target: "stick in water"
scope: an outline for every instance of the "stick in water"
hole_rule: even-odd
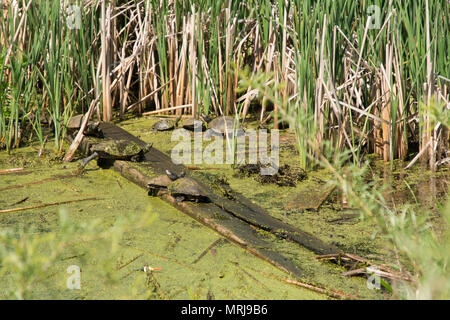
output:
[[[97,198],[84,198],[86,199],[71,200],[59,202],[43,204],[25,207],[8,209],[0,210],[0,214],[4,214],[9,213],[21,211],[34,209],[46,207],[51,206],[59,205],[77,202],[92,200],[100,200]]]
[[[17,172],[22,171],[24,170],[23,166],[22,168],[16,168],[6,169],[0,170],[0,174],[6,174],[13,173]]]

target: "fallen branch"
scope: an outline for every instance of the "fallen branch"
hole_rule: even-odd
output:
[[[17,172],[22,171],[24,170],[23,166],[22,168],[16,168],[6,169],[0,170],[0,174],[6,174],[13,173]]]
[[[361,299],[357,297],[337,290],[331,289],[325,289],[306,283],[295,280],[290,279],[288,278],[280,277],[279,280],[284,282],[305,288],[328,296],[337,299],[348,299],[359,300]]]
[[[389,279],[394,280],[413,281],[410,276],[405,275],[393,270],[387,266],[383,264],[376,264],[370,260],[366,259],[354,254],[345,253],[343,254],[332,254],[316,256],[316,259],[321,260],[351,261],[362,264],[364,267],[348,271],[340,274],[342,276],[350,276],[368,274],[373,274]]]
[[[86,199],[70,200],[66,201],[43,204],[41,204],[32,206],[17,208],[8,209],[0,210],[0,214],[4,214],[9,213],[21,211],[34,209],[52,206],[66,204],[77,202],[92,200],[100,200],[97,198],[84,198]]]
[[[49,182],[60,179],[70,178],[75,176],[79,174],[69,174],[71,175],[57,176],[36,181],[22,184],[15,185],[2,188],[0,188],[0,191],[3,191],[13,189],[21,188],[26,186],[31,185],[39,184]]]
[[[64,162],[68,162],[72,161],[73,158],[75,153],[84,137],[84,131],[93,111],[99,100],[98,96],[91,104],[87,112],[83,117],[83,121],[77,134],[69,148],[66,153],[64,158]]]
[[[17,201],[14,203],[9,206],[14,206],[22,203],[28,200],[29,198],[30,197],[26,197],[22,199],[18,201]]]
[[[187,169],[192,170],[220,170],[220,168],[209,167],[205,167],[191,166],[187,166]]]
[[[40,157],[44,154],[45,146],[46,143],[48,138],[48,134],[47,137],[46,135],[41,146],[39,149],[38,153],[38,157]]]
[[[258,270],[251,269],[273,279],[283,282],[301,287],[318,293],[323,294],[335,299],[353,299],[358,300],[361,298],[336,290],[322,287],[301,281],[295,280],[288,278],[277,276],[273,274]]]
[[[139,258],[143,256],[145,254],[143,253],[142,253],[138,255],[129,261],[124,264],[120,266],[116,267],[116,270],[119,270],[127,266],[138,259]]]

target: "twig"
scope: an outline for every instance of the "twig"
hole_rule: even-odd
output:
[[[32,182],[21,184],[0,188],[0,191],[3,191],[13,189],[22,188],[26,186],[31,185],[39,184],[49,182],[60,179],[70,178],[75,176],[78,174],[69,174],[71,175],[60,176],[56,176],[49,178]]]
[[[370,260],[366,259],[354,254],[345,253],[343,254],[336,254],[324,255],[316,256],[316,259],[325,260],[333,260],[354,261],[361,264],[365,265],[365,267],[341,273],[342,276],[348,276],[364,274],[370,273],[374,273],[379,276],[390,279],[409,281],[413,281],[410,276],[392,270],[387,266],[383,264],[376,264]]]
[[[97,97],[91,104],[87,112],[83,117],[83,121],[77,134],[69,148],[66,153],[64,158],[64,162],[68,162],[72,161],[73,157],[74,157],[75,153],[84,137],[83,133],[91,116],[92,113],[98,102],[100,97]]]
[[[39,149],[38,153],[38,157],[41,157],[43,154],[45,149],[45,145],[47,141],[48,137],[48,135],[46,136],[45,137],[41,146]]]
[[[88,198],[84,199],[70,200],[66,201],[58,202],[43,204],[25,207],[8,209],[0,210],[0,214],[3,214],[15,212],[40,208],[51,206],[59,205],[77,202],[92,200],[100,200],[97,198]]]
[[[224,239],[221,238],[216,240],[201,253],[192,263],[193,264],[197,263],[205,254],[220,242]]]
[[[71,189],[72,191],[79,192],[79,190],[78,190],[73,186],[65,182],[61,181],[61,183],[65,185]]]
[[[255,277],[248,272],[237,263],[239,262],[231,261],[236,267],[250,278],[256,282],[259,286],[268,291],[270,290],[260,281]]]
[[[321,287],[301,281],[291,279],[279,276],[259,270],[253,270],[260,273],[270,278],[290,284],[292,284],[300,287],[305,288],[318,293],[323,294],[335,299],[348,299],[348,298],[352,299],[359,300],[360,298],[337,290],[326,288]]]
[[[29,199],[29,197],[27,197],[23,198],[23,199],[16,202],[10,205],[10,206],[14,206],[22,203]]]
[[[192,170],[220,170],[219,168],[209,167],[204,167],[206,168],[195,166],[187,166],[187,169]]]
[[[119,270],[127,266],[138,259],[139,258],[143,256],[145,254],[143,253],[142,253],[138,255],[129,261],[122,265],[116,268],[116,270]]]
[[[164,112],[169,111],[186,108],[186,107],[190,107],[193,105],[191,104],[185,104],[187,105],[183,105],[166,108],[161,109],[153,111],[142,113],[142,116],[146,116],[160,113]]]
[[[327,220],[326,222],[330,223],[334,223],[348,220],[353,219],[359,217],[359,214],[343,214],[341,217],[333,219]]]
[[[19,168],[15,168],[7,169],[0,170],[0,174],[6,174],[13,173],[21,171],[25,170],[24,169],[23,167]]]
[[[175,79],[171,79],[173,80],[170,80],[166,83],[153,91],[140,100],[136,102],[127,108],[127,112],[128,111],[134,108],[140,104],[148,100],[149,99],[156,93],[162,89],[166,86],[172,81]],[[161,110],[155,110],[157,111],[161,111],[165,109],[159,109]],[[149,113],[144,113],[141,115],[145,115]]]

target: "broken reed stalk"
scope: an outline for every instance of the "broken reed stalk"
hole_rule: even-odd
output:
[[[61,179],[64,179],[74,177],[78,175],[78,173],[73,173],[73,174],[57,176],[52,177],[36,181],[11,186],[0,188],[0,191],[10,190],[13,189],[22,188],[26,186],[40,184],[49,182]]]
[[[82,123],[78,132],[76,136],[72,142],[65,155],[63,161],[66,162],[71,162],[78,148],[84,137],[84,131],[91,116],[99,100],[99,96],[98,98],[93,101],[92,101],[90,106],[86,114],[84,115]]]
[[[327,296],[332,298],[341,300],[342,299],[348,299],[359,300],[361,299],[353,295],[349,294],[336,290],[328,288],[324,288],[324,287],[309,283],[304,281],[290,279],[285,277],[279,276],[259,270],[255,270],[251,268],[254,271],[259,273],[265,276],[282,282],[290,284],[310,290],[320,294],[323,294]]]
[[[412,282],[414,280],[409,276],[398,272],[393,270],[384,264],[377,264],[365,258],[359,256],[355,254],[343,253],[345,254],[335,254],[321,255],[314,257],[318,260],[326,260],[347,261],[351,261],[362,264],[366,267],[356,269],[341,273],[342,276],[351,276],[356,275],[367,274],[373,272],[382,277],[394,280],[399,280]]]
[[[214,247],[224,239],[221,238],[216,240],[201,253],[192,263],[193,264],[197,263],[201,258],[205,255]]]
[[[191,107],[192,105],[193,104],[189,104],[185,105],[177,106],[161,109],[153,111],[147,112],[142,113],[142,116],[147,116],[162,113],[169,111],[172,111],[186,108],[187,107]]]
[[[111,79],[110,75],[111,69],[110,70],[111,64],[111,12],[113,4],[108,1],[108,7],[106,4],[107,0],[103,0],[101,4],[101,47],[102,55],[101,53],[102,61],[102,86],[103,108],[103,121],[112,121],[112,112],[111,89]]]
[[[120,266],[118,266],[117,265],[116,270],[120,270],[127,266],[138,259],[144,255],[144,253],[140,253],[140,254],[133,258],[127,262]]]
[[[93,200],[100,200],[97,198],[86,198],[84,199],[70,200],[66,201],[50,203],[31,206],[18,208],[15,208],[0,210],[0,214],[4,214],[21,211],[34,209],[47,207],[52,206],[67,204],[77,202]]]
[[[0,175],[4,174],[8,174],[22,171],[25,169],[22,167],[21,168],[17,168],[5,169],[0,170]]]

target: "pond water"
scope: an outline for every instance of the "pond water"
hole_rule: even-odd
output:
[[[52,152],[41,158],[36,158],[38,146],[31,146],[12,151],[9,156],[5,151],[0,151],[0,169],[23,167],[23,172],[0,175],[0,210],[82,199],[96,199],[0,214],[0,228],[12,230],[18,234],[23,231],[37,238],[60,231],[59,214],[63,209],[75,224],[97,221],[101,229],[108,233],[120,222],[124,230],[120,240],[82,239],[67,247],[58,261],[45,271],[45,280],[34,283],[30,294],[32,298],[79,299],[255,299],[327,299],[328,296],[282,282],[279,277],[290,278],[280,270],[226,240],[216,242],[221,236],[157,198],[149,197],[146,191],[131,183],[112,170],[99,168],[94,161],[89,164],[85,173],[76,176],[77,162],[63,163],[51,158]],[[356,253],[377,262],[393,261],[394,257],[385,239],[377,236],[373,238],[375,227],[366,221],[360,221],[354,211],[342,209],[336,192],[317,210],[286,210],[286,205],[300,195],[314,195],[313,190],[322,190],[331,175],[324,170],[309,172],[306,180],[298,183],[296,187],[282,187],[270,184],[261,184],[252,177],[241,177],[228,165],[197,165],[205,170],[196,170],[195,174],[207,179],[224,177],[234,189],[265,208],[275,217],[313,234],[326,242],[335,244],[351,253]],[[316,261],[313,254],[295,244],[277,239],[270,234],[260,233],[284,255],[298,262],[305,271],[305,277],[308,282],[364,298],[378,299],[389,298],[389,294],[381,290],[368,290],[365,278],[359,277],[348,278],[338,275],[346,269],[330,263]],[[427,172],[419,174],[420,170],[403,172],[401,163],[396,162],[393,174],[380,174],[380,179],[392,179],[391,201],[397,205],[416,199],[429,209],[434,207],[434,196],[445,197],[447,172],[443,169],[437,176]],[[152,133],[151,127],[157,118],[124,120],[120,126],[145,141],[152,141],[155,148],[168,153],[177,142],[171,142],[171,132]],[[286,133],[281,139],[280,162],[295,165],[298,160],[293,145],[296,140]],[[81,267],[81,290],[69,290],[66,285],[68,277],[67,268],[72,265]],[[3,274],[0,287],[0,297],[7,297],[8,290],[14,287],[9,274]],[[162,268],[149,276],[138,270],[145,265]],[[51,254],[52,247],[43,246],[41,255]],[[383,173],[383,164],[376,162],[373,168]],[[204,251],[215,242],[215,247]]]

